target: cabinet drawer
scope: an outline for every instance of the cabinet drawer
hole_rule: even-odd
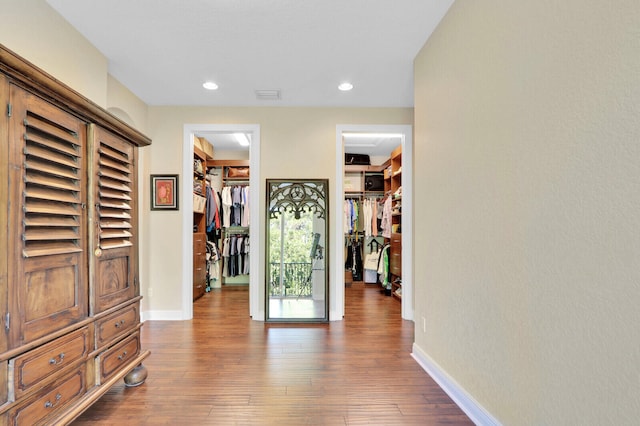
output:
[[[205,258],[206,256],[206,243],[203,243],[199,244],[194,244],[193,250],[193,254],[194,258]]]
[[[9,364],[9,369],[13,378],[14,388],[14,395],[16,399],[32,389],[36,384],[40,386],[41,382],[80,360],[85,359],[88,353],[88,329],[85,327],[61,337],[55,340],[30,351],[11,360]]]
[[[49,424],[47,420],[51,416],[58,412],[68,404],[81,398],[86,392],[86,367],[83,363],[79,369],[47,387],[43,389],[24,403],[16,407],[9,412],[8,425],[25,425],[29,426]]]
[[[120,368],[138,355],[140,351],[140,343],[139,332],[136,332],[98,356],[97,360],[99,365],[100,375],[101,381],[105,381],[112,375],[120,371]]]
[[[194,282],[205,282],[206,280],[206,275],[207,271],[206,268],[206,264],[200,264],[196,265],[194,264],[193,274],[193,278]]]
[[[202,233],[194,233],[193,235],[193,239],[194,253],[196,247],[200,250],[206,250],[206,243],[207,239],[206,234]]]
[[[194,301],[204,295],[206,291],[206,288],[204,284],[194,284],[193,289],[193,299]]]
[[[139,304],[135,303],[120,310],[106,317],[96,321],[96,349],[97,349],[107,344],[120,336],[125,334],[135,328],[139,321]]]
[[[193,265],[194,271],[196,267],[200,268],[205,268],[206,266],[206,257],[203,255],[195,255],[193,259]]]

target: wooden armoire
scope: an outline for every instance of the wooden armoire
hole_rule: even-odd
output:
[[[121,379],[130,387],[143,383],[147,373],[141,363],[149,354],[140,345],[140,298],[137,250],[138,183],[136,163],[138,147],[151,144],[151,140],[84,97],[0,45],[0,243],[2,247],[0,261],[0,425],[68,424]]]

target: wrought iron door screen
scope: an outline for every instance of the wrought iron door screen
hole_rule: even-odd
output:
[[[267,179],[267,186],[266,267],[266,305],[267,321],[309,322],[328,321],[328,270],[326,266],[328,241],[328,180],[301,180]]]
[[[280,214],[288,212],[292,212],[296,219],[300,219],[302,213],[309,212],[315,214],[319,218],[326,218],[326,181],[304,181],[298,182],[269,180],[269,201],[270,199],[269,211],[270,219],[277,219]]]

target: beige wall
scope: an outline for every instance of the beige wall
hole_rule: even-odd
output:
[[[110,112],[117,117],[126,122],[143,133],[147,134],[147,124],[148,106],[127,88],[111,75],[107,75],[107,107]]]
[[[261,144],[260,175],[260,206],[265,204],[264,183],[266,178],[329,178],[332,196],[334,191],[336,163],[338,159],[335,150],[337,124],[413,124],[413,108],[287,108],[283,107],[247,108],[164,107],[149,107],[149,136],[154,140],[148,153],[149,173],[182,173],[183,124],[260,124]],[[181,310],[181,279],[183,271],[180,255],[182,249],[182,214],[191,214],[181,210],[177,212],[150,212],[148,216],[150,233],[148,240],[144,242],[153,264],[149,274],[149,285],[153,287],[153,295],[148,309],[160,316],[162,311],[173,312]],[[260,282],[264,282],[264,244],[258,235],[252,243],[260,241]],[[335,222],[330,221],[332,236]],[[264,217],[261,217],[261,225],[264,230]],[[330,207],[337,201],[330,199]],[[142,194],[149,193],[146,187]]]
[[[142,311],[180,311],[182,268],[180,263],[181,237],[181,212],[150,212],[148,175],[152,173],[181,173],[183,125],[187,123],[218,124],[260,124],[262,140],[262,183],[266,177],[327,177],[333,180],[335,173],[335,133],[337,124],[412,124],[413,110],[409,108],[401,109],[360,108],[356,109],[266,108],[151,108],[151,113],[145,104],[119,82],[108,74],[107,59],[62,18],[43,0],[0,0],[0,42],[9,48],[152,138],[154,144],[140,150],[139,160],[140,198],[140,276],[143,295]],[[153,298],[148,295],[148,287],[154,288]],[[262,204],[264,202],[264,189],[260,187]]]
[[[0,0],[0,43],[61,81],[102,107],[106,107],[107,79],[107,59],[43,0]]]
[[[636,0],[605,2],[573,0],[559,2],[505,1],[457,1],[415,60],[415,233],[416,319],[426,318],[427,332],[416,331],[416,345],[504,425],[581,424],[637,424],[640,413],[640,141],[640,3]]]

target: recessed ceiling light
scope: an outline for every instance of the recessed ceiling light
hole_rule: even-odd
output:
[[[250,141],[248,135],[243,133],[234,133],[233,135],[238,143],[242,146],[248,146],[250,145]]]
[[[215,83],[211,81],[205,81],[207,82],[203,83],[203,87],[208,90],[216,90],[218,89],[218,85]]]
[[[353,84],[352,84],[348,82],[342,82],[338,87],[339,90],[342,91],[349,91],[353,89]]]

